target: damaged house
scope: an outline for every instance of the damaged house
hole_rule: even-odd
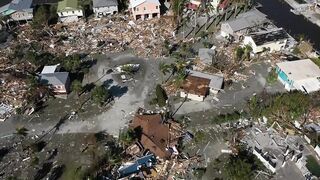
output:
[[[112,14],[116,14],[118,11],[118,4],[117,0],[93,0],[93,10],[95,14],[96,17],[100,17],[105,16]]]
[[[59,17],[59,21],[68,23],[69,22],[73,22],[78,21],[78,18],[83,16],[83,12],[81,8],[80,8],[78,4],[78,0],[63,0],[58,2],[57,13]]]
[[[266,50],[273,52],[284,50],[288,41],[289,37],[286,31],[281,28],[272,30],[269,31],[259,32],[245,36],[243,42],[244,45],[248,45],[252,47],[252,52],[254,53],[258,53],[262,52]]]
[[[177,152],[176,147],[175,147],[178,143],[178,141],[182,134],[180,125],[170,119],[168,120],[164,119],[161,114],[139,114],[137,113],[134,118],[129,127],[133,129],[141,128],[141,137],[139,141],[142,146],[144,151],[150,151],[160,158],[166,159],[170,158],[172,154],[176,154]]]
[[[60,95],[65,95],[69,92],[70,82],[69,73],[67,72],[59,72],[59,64],[56,65],[48,66],[46,66],[44,67],[40,75],[40,81],[42,84],[49,85],[49,86],[55,94]]]
[[[253,9],[249,11],[244,13],[239,14],[236,19],[229,20],[222,23],[221,26],[221,35],[224,37],[228,37],[232,36],[233,37],[237,40],[242,36],[251,32],[255,30],[253,29],[256,28],[268,22],[266,15],[262,13],[256,9]]]
[[[204,101],[205,97],[211,92],[211,93],[216,94],[222,89],[224,79],[223,76],[219,75],[214,75],[203,73],[198,71],[194,71],[190,70],[189,72],[188,70],[188,75],[184,83],[181,88],[180,97],[184,98],[186,97],[192,100],[199,101]]]

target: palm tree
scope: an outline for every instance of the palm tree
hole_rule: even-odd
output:
[[[173,0],[172,4],[171,8],[172,6],[172,9],[174,16],[177,21],[178,26],[181,22],[181,17],[184,7],[184,3],[185,5],[186,0]]]
[[[171,65],[169,64],[163,63],[165,62],[160,62],[159,67],[159,72],[160,70],[162,74],[165,75],[166,75],[166,74],[171,72]],[[162,77],[163,79],[163,76]]]
[[[24,127],[17,127],[16,129],[16,133],[17,135],[26,136],[28,133],[28,129]]]
[[[178,88],[182,85],[184,81],[187,76],[187,73],[184,71],[178,71],[177,75],[175,77],[174,81],[173,81],[176,88]]]

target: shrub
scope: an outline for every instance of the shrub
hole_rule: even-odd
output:
[[[94,102],[100,105],[103,105],[107,99],[109,99],[111,95],[110,94],[108,90],[103,86],[98,86],[93,89],[92,95],[91,97]]]
[[[161,86],[159,83],[156,87],[156,91],[157,101],[159,106],[162,107],[166,105],[166,100],[168,99],[165,91]]]
[[[267,80],[268,83],[271,84],[275,83],[277,80],[277,74],[275,69],[273,68],[269,73],[266,80]]]
[[[309,171],[315,176],[320,177],[320,166],[315,158],[311,155],[307,156],[307,162],[306,166]]]

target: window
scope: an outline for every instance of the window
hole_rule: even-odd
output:
[[[72,11],[73,14],[76,12]]]
[[[156,9],[158,9],[158,6],[156,6]]]
[[[144,7],[144,11],[146,11],[146,7]]]
[[[63,15],[62,11],[61,13],[60,13],[62,17]]]
[[[134,7],[133,10],[136,11],[136,7]]]
[[[139,8],[136,8],[137,11],[139,11]]]

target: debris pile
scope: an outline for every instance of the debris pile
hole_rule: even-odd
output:
[[[8,73],[1,73],[0,78],[0,102],[11,106],[17,108],[15,107],[20,107],[24,105],[26,103],[28,94],[28,87],[26,83],[25,79],[14,76],[12,74]]]
[[[131,155],[133,159],[127,163],[124,163],[117,171],[120,177],[134,177],[138,175],[140,177],[156,179],[168,179],[168,177],[174,178],[175,175],[183,176],[190,172],[191,168],[197,165],[197,162],[200,162],[200,157],[197,156],[189,158],[180,158],[181,154],[178,150],[178,141],[182,141],[186,133],[182,129],[182,127],[179,123],[175,122],[171,119],[166,118],[159,113],[153,114],[147,114],[143,109],[139,109],[129,127],[129,128],[142,136],[134,143],[126,149],[126,153]]]
[[[102,19],[99,21],[91,20],[87,22],[80,21],[66,26],[59,24],[56,25],[48,31],[42,31],[46,35],[43,37],[36,36],[31,28],[26,30],[19,34],[17,39],[23,43],[27,43],[35,41],[41,44],[42,50],[59,54],[64,53],[68,55],[78,52],[95,54],[96,53],[101,53],[120,52],[131,48],[135,54],[142,57],[161,57],[163,44],[165,40],[174,40],[174,26],[171,18],[157,18],[144,21],[140,21],[134,22],[121,15],[118,15],[114,17],[106,19]]]

